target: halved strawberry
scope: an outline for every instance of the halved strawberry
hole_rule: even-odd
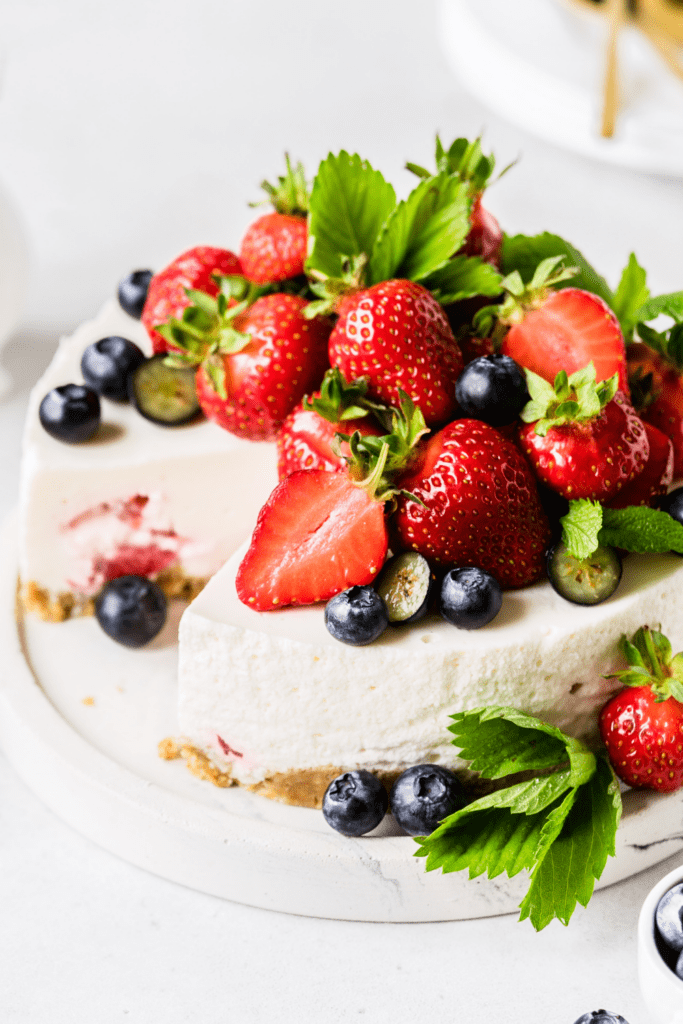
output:
[[[595,294],[576,288],[563,288],[558,291],[547,291],[526,303],[507,320],[511,325],[502,343],[502,352],[551,383],[559,371],[564,370],[569,374],[581,369],[591,362],[595,365],[597,381],[607,380],[616,372],[619,376],[619,389],[628,395],[625,346],[618,319],[604,301]],[[502,314],[502,323],[506,321],[506,313]]]
[[[241,601],[258,611],[268,611],[291,605],[306,605],[326,600],[352,585],[365,585],[372,582],[385,560],[388,544],[383,502],[376,500],[344,474],[316,470],[295,472],[279,483],[260,512],[249,549],[240,565],[236,579],[237,594]]]
[[[241,275],[242,269],[238,257],[230,251],[216,247],[198,246],[183,253],[164,269],[154,276],[151,281],[141,319],[150,336],[155,353],[168,351],[169,343],[155,328],[173,318],[180,319],[191,301],[187,294],[187,289],[195,289],[213,296],[218,294],[218,287],[212,275]]]
[[[619,508],[635,505],[644,505],[653,506],[657,498],[667,493],[674,475],[674,453],[672,440],[645,420],[644,426],[649,442],[649,455],[643,470],[624,486],[609,502],[610,507]]]

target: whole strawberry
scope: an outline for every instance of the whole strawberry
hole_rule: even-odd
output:
[[[626,684],[626,688],[615,695],[604,707],[599,718],[600,732],[616,775],[630,786],[668,792],[679,789],[683,784],[683,653],[673,656],[670,642],[659,632],[642,627],[629,642],[625,637],[621,646],[630,668],[613,675]]]
[[[502,231],[496,218],[481,205],[481,195],[474,200],[471,216],[471,227],[461,251],[465,256],[477,256],[496,267],[500,266],[502,246]]]
[[[674,477],[683,476],[683,325],[676,325],[668,335],[646,330],[641,324],[639,329],[649,340],[648,344],[637,342],[630,344],[628,350],[628,369],[633,401],[643,419],[655,426],[671,439],[674,447]]]
[[[222,292],[216,299],[202,293],[192,292],[193,305],[184,310],[183,321],[173,320],[162,328],[164,336],[174,348],[173,359],[181,365],[197,365],[197,397],[206,416],[234,434],[252,440],[272,440],[293,408],[305,394],[319,385],[327,367],[327,342],[331,324],[324,316],[306,320],[302,313],[307,301],[300,296],[278,293],[262,296],[250,305],[247,300],[236,304]]]
[[[518,448],[489,425],[477,420],[463,419],[451,423],[421,445],[412,468],[397,480],[397,486],[420,499],[421,505],[405,496],[399,497],[396,512],[391,521],[393,550],[416,550],[431,561],[447,565],[474,565],[491,573],[504,588],[522,587],[541,578],[544,573],[544,554],[550,538],[549,524],[540,504],[535,482],[528,465]]]
[[[616,373],[609,380],[596,383],[595,367],[591,364],[568,377],[564,370],[558,373],[553,387],[537,375],[527,370],[527,383],[531,399],[520,415],[525,424],[520,430],[520,445],[528,457],[538,478],[542,483],[567,499],[588,498],[599,501],[608,501],[626,484],[643,471],[649,456],[649,441],[644,425],[621,392],[617,391],[618,377]]]
[[[335,445],[336,434],[353,434],[356,430],[362,435],[371,434],[378,437],[384,432],[372,415],[366,403],[367,384],[363,379],[347,384],[339,370],[331,369],[325,374],[320,391],[296,406],[285,420],[277,436],[278,462],[278,476],[280,480],[298,470],[313,470],[342,471],[346,469],[350,450],[346,442]]]
[[[611,508],[625,508],[629,506],[642,505],[655,506],[658,498],[667,493],[673,479],[674,471],[674,453],[671,439],[649,423],[644,421],[645,430],[649,443],[649,453],[647,461],[642,471],[619,490],[609,503]]]
[[[195,289],[213,296],[218,294],[218,287],[212,275],[240,275],[242,270],[238,256],[227,250],[213,247],[197,246],[185,252],[152,278],[141,318],[150,336],[155,353],[167,351],[169,343],[155,328],[166,323],[172,318],[180,319],[185,308],[192,303],[187,294],[187,289]]]
[[[456,415],[454,384],[463,368],[462,356],[442,307],[422,285],[408,280],[393,279],[344,295],[338,302],[339,318],[330,336],[329,345],[330,365],[338,367],[348,381],[363,376],[368,380],[368,395],[395,406],[400,402],[399,389],[403,390],[421,410],[429,427],[442,423]]]
[[[240,250],[240,259],[244,274],[252,282],[259,284],[280,282],[303,274],[307,250],[307,233],[308,189],[303,168],[300,163],[293,167],[286,155],[287,171],[275,187],[264,181],[262,185],[274,207],[274,212],[263,215],[250,225],[243,238]]]
[[[577,288],[553,290],[552,286],[575,274],[576,269],[558,269],[561,257],[552,257],[540,263],[531,282],[526,286],[518,272],[514,272],[502,281],[509,294],[500,310],[500,322],[509,327],[500,351],[551,383],[561,369],[570,374],[592,362],[595,367],[597,381],[605,380],[617,373],[620,390],[628,394],[625,343],[618,320],[603,300],[594,294]]]

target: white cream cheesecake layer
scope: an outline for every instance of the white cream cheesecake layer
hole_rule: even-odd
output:
[[[151,354],[151,343],[142,324],[126,314],[115,301],[109,301],[95,319],[80,326],[73,335],[62,340],[49,367],[31,394],[25,431],[21,486],[21,578],[55,594],[68,591],[90,595],[98,590],[111,560],[150,550],[153,559],[175,566],[189,576],[205,577],[214,573],[253,527],[258,511],[277,482],[275,445],[243,441],[207,420],[168,429],[145,420],[132,406],[102,399],[102,427],[89,443],[69,445],[52,438],[41,427],[37,413],[41,399],[53,387],[83,380],[79,365],[86,346],[106,336],[120,335],[136,343],[147,354]]]
[[[547,583],[504,594],[502,610],[491,624],[477,631],[461,631],[433,615],[415,625],[389,629],[371,646],[356,648],[334,641],[324,626],[322,605],[259,614],[237,600],[234,579],[244,548],[231,559],[185,612],[180,624],[179,709],[181,732],[195,745],[209,751],[218,764],[230,763],[233,777],[244,783],[256,783],[276,773],[327,766],[346,768],[358,766],[392,771],[423,762],[456,763],[448,729],[452,713],[481,705],[510,705],[539,717],[579,737],[594,738],[597,712],[620,683],[602,677],[622,663],[617,647],[620,637],[646,624],[661,625],[676,650],[683,650],[683,561],[675,556],[631,556],[625,560],[623,579],[614,598],[590,609],[565,602]]]

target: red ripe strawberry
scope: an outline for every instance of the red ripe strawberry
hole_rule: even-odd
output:
[[[628,685],[608,702],[601,712],[599,720],[600,732],[616,775],[630,786],[668,792],[679,789],[683,782],[683,655],[672,656],[671,645],[662,634],[644,627],[622,645],[630,668],[614,675]]]
[[[649,455],[643,471],[626,484],[609,503],[610,507],[623,508],[633,505],[643,505],[654,506],[658,497],[667,493],[673,478],[674,466],[674,454],[671,439],[646,421],[644,425],[649,443]]]
[[[399,389],[403,390],[420,408],[428,425],[432,426],[448,420],[457,412],[453,386],[463,367],[463,359],[443,309],[423,286],[407,280],[390,280],[344,296],[338,303],[339,318],[331,334],[329,345],[330,365],[338,367],[348,381],[363,376],[368,379],[370,396],[394,405],[399,405]]]
[[[644,425],[621,392],[617,392],[617,373],[610,380],[596,384],[594,367],[590,365],[568,377],[564,370],[557,374],[554,387],[533,373],[526,372],[531,400],[520,414],[525,424],[520,430],[520,443],[541,482],[567,499],[586,498],[606,502],[643,470],[649,456],[649,442]]]
[[[629,381],[633,390],[634,403],[643,418],[671,438],[674,450],[674,475],[677,479],[683,475],[683,367],[675,360],[655,351],[644,343],[631,343],[628,349],[628,363]]]
[[[366,382],[361,380],[348,385],[338,370],[334,369],[326,373],[320,391],[296,407],[285,420],[277,438],[278,458],[278,478],[282,480],[294,471],[320,469],[336,472],[346,470],[350,450],[347,442],[342,442],[339,455],[331,447],[337,432],[350,435],[357,431],[364,435],[381,436],[384,432],[369,413],[363,416],[363,402],[367,387]]]
[[[307,250],[307,223],[305,217],[296,216],[274,212],[260,217],[246,231],[240,249],[240,260],[244,274],[250,280],[259,284],[282,281],[303,274]]]
[[[309,205],[309,192],[302,163],[292,166],[289,156],[285,154],[286,174],[278,178],[277,186],[264,181],[261,186],[267,194],[276,212],[261,216],[248,228],[241,245],[240,258],[245,276],[256,284],[274,283],[302,275],[307,254],[307,216]]]
[[[393,550],[417,550],[430,560],[446,565],[475,565],[491,573],[506,588],[522,587],[541,578],[544,573],[544,553],[550,538],[548,521],[541,507],[534,479],[521,451],[492,427],[480,421],[464,419],[453,422],[422,444],[418,463],[397,481],[397,486],[422,500],[424,507],[403,496],[399,497],[397,510],[391,521]]]
[[[154,276],[151,281],[141,319],[151,338],[155,353],[166,351],[169,346],[167,340],[154,329],[172,318],[180,319],[184,310],[191,302],[185,289],[194,289],[216,296],[219,290],[211,274],[240,275],[242,270],[238,257],[228,250],[212,247],[200,246],[189,250],[178,257],[163,270]]]
[[[609,379],[616,372],[619,376],[619,389],[628,394],[625,347],[619,321],[603,300],[594,294],[575,288],[564,288],[558,291],[542,291],[531,303],[530,308],[522,308],[511,318],[504,313],[502,317],[512,324],[502,343],[502,352],[549,382],[553,382],[558,372],[564,369],[569,375],[593,361],[598,381]]]
[[[295,472],[279,483],[260,512],[250,546],[239,568],[236,579],[236,588],[240,600],[257,611],[268,611],[291,605],[304,605],[326,600],[350,586],[370,584],[381,568],[387,553],[387,535],[383,502],[376,500],[344,474],[316,470]]]
[[[286,294],[271,294],[260,298],[232,320],[233,329],[244,338],[232,353],[221,353],[220,349],[199,367],[196,378],[198,400],[206,416],[234,434],[253,440],[272,440],[292,409],[304,395],[318,385],[327,367],[327,342],[331,324],[326,318],[305,319],[301,313],[307,302],[303,297]]]
[[[475,335],[468,334],[467,336],[459,339],[459,345],[463,356],[464,364],[467,365],[475,359],[485,356],[494,355],[495,351],[493,339],[489,337],[481,338]]]
[[[502,231],[496,218],[481,205],[481,195],[474,200],[470,219],[471,227],[461,251],[466,256],[477,256],[496,267],[500,266],[502,246]]]

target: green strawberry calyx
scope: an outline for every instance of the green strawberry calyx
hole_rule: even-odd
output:
[[[546,300],[552,288],[563,281],[575,277],[579,272],[578,267],[568,267],[564,265],[564,257],[560,255],[546,258],[539,263],[530,281],[525,283],[519,271],[514,270],[502,279],[501,287],[507,292],[506,298],[498,308],[498,320],[507,327],[521,322],[529,311],[540,308]]]
[[[595,365],[591,361],[587,366],[568,376],[563,369],[557,374],[553,386],[540,376],[525,368],[525,372],[530,399],[520,415],[524,423],[535,423],[535,433],[544,437],[549,429],[571,422],[587,422],[600,416],[606,405],[613,399],[618,387],[618,372],[606,380],[596,382]]]
[[[435,156],[437,174],[444,173],[456,176],[468,185],[472,196],[479,197],[490,182],[495,166],[495,159],[492,153],[487,156],[483,153],[480,136],[471,141],[465,138],[457,138],[447,150],[437,133]],[[407,161],[405,168],[422,179],[432,177],[434,173],[417,164]],[[500,172],[498,179],[513,166],[514,161]]]
[[[292,167],[289,154],[285,153],[286,171],[285,176],[279,176],[276,186],[264,179],[260,187],[265,191],[268,198],[259,202],[250,203],[250,207],[257,207],[269,201],[277,212],[286,215],[307,217],[309,209],[310,190],[302,163],[298,162]]]
[[[367,397],[368,380],[362,377],[348,383],[339,369],[335,367],[328,370],[323,378],[318,396],[305,396],[302,402],[304,409],[313,411],[329,422],[336,424],[367,417],[374,411],[378,413],[389,413],[388,407],[372,401]]]
[[[183,311],[182,318],[172,318],[155,328],[172,347],[165,359],[166,364],[172,367],[203,367],[215,391],[221,398],[226,399],[225,372],[222,357],[242,351],[251,341],[251,333],[239,331],[234,325],[237,318],[246,311],[263,290],[242,278],[234,276],[220,277],[220,293],[215,297],[195,289],[185,290],[191,302]]]
[[[303,314],[306,319],[312,319],[318,316],[331,314],[337,312],[339,301],[343,297],[362,290],[365,286],[368,257],[364,252],[354,256],[343,257],[340,276],[332,277],[314,269],[309,270],[309,288],[319,298],[308,303],[303,310]]]
[[[683,704],[683,653],[673,654],[670,642],[661,632],[645,626],[638,629],[630,640],[624,635],[619,646],[629,667],[624,670],[612,673],[605,678],[617,678],[626,686],[649,686],[655,697],[656,702],[662,702],[672,697]]]
[[[414,457],[417,444],[429,430],[419,407],[414,404],[407,394],[399,389],[400,407],[386,410],[391,419],[391,430],[385,436],[362,435],[360,431],[354,431],[351,435],[338,432],[332,444],[333,451],[346,459],[349,475],[354,482],[376,500],[385,502],[402,494],[421,505],[425,504],[414,495],[394,486],[394,480],[404,471]],[[341,445],[345,442],[349,444],[350,456],[344,455]]]

